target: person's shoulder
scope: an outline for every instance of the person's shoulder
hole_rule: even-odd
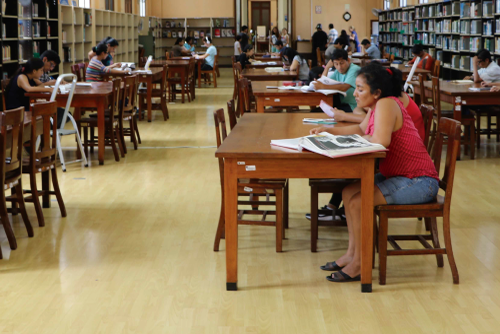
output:
[[[349,70],[349,72],[353,71],[357,71],[356,72],[360,70],[362,68],[358,65],[353,63],[351,63]]]
[[[397,110],[394,108],[399,108],[399,104],[396,102],[398,101],[396,97],[385,97],[380,99],[376,102],[376,106],[377,112],[383,111],[381,112]]]

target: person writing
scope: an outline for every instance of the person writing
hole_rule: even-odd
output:
[[[283,57],[291,66],[284,65],[284,69],[288,69],[291,71],[297,71],[299,80],[309,82],[309,67],[306,60],[301,58],[299,54],[295,50],[291,48],[287,48],[284,52]]]
[[[364,54],[369,56],[372,59],[380,59],[381,57],[380,51],[376,46],[371,44],[371,43],[368,39],[364,39],[361,43],[364,49]]]
[[[281,57],[283,52],[284,46],[282,41],[280,40],[278,40],[274,46],[276,52],[271,54],[271,56],[276,57]]]
[[[439,190],[439,176],[429,155],[406,109],[398,98],[403,88],[402,72],[394,68],[386,68],[376,63],[371,63],[360,69],[356,79],[356,89],[354,93],[358,106],[370,110],[361,124],[343,127],[319,127],[311,130],[310,134],[317,134],[325,131],[335,135],[348,135],[357,134],[364,137],[368,141],[382,145],[387,148],[386,157],[380,160],[380,173],[375,175],[375,184],[373,205],[399,205],[424,204],[434,200]],[[327,264],[320,269],[336,272],[326,277],[331,282],[351,282],[360,280],[361,238],[361,183],[358,181],[346,187],[343,191],[342,196],[346,210],[346,214],[349,234],[349,245],[346,253],[334,261]]]
[[[250,44],[248,44],[244,49],[239,58],[239,60],[242,69],[245,69],[246,65],[252,63],[248,60],[254,55],[254,50],[252,45]]]
[[[107,73],[111,73],[122,74],[123,72],[122,70],[116,69],[109,66],[105,66],[103,62],[109,55],[108,50],[108,46],[102,42],[95,47],[95,55],[89,63],[86,72],[86,82],[99,82],[104,81],[102,75]],[[125,71],[130,71],[130,68],[126,68]]]
[[[193,38],[191,37],[186,37],[184,45],[184,49],[190,53],[195,52],[195,46],[193,42]]]
[[[104,59],[103,59],[102,63],[107,67],[113,68],[122,66],[121,65],[121,63],[113,63],[113,61],[114,55],[119,44],[117,40],[109,36],[105,38],[98,44],[103,44],[107,45],[108,54],[106,58]],[[96,47],[95,47],[89,52],[88,57],[91,61],[96,54]]]
[[[216,47],[212,45],[212,40],[209,36],[205,36],[203,42],[204,42],[204,46],[208,48],[205,54],[201,56],[198,56],[195,58],[200,59],[205,59],[205,63],[201,65],[201,70],[204,71],[208,71],[213,70],[215,61],[215,56],[217,55],[217,51]]]
[[[177,38],[175,43],[171,50],[174,58],[175,57],[190,56],[191,56],[191,53],[187,50],[184,47],[183,38]]]
[[[473,70],[473,76],[466,76],[463,80],[472,80],[476,83],[482,82],[493,83],[500,82],[500,67],[496,62],[492,61],[491,54],[488,50],[482,49],[474,56],[472,60]]]
[[[417,57],[420,57],[420,61],[417,66],[417,68],[419,68],[427,70],[432,71],[434,63],[432,56],[423,50],[423,46],[420,44],[415,44],[412,48],[412,53],[414,56],[414,58],[406,64],[411,65],[416,61]]]

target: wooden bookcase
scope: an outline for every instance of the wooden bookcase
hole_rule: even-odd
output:
[[[384,43],[385,52],[394,54],[396,58],[407,60],[412,59],[411,48],[416,42],[422,44],[425,50],[442,63],[441,76],[446,79],[462,78],[472,72],[472,57],[481,49],[488,49],[496,58],[500,58],[500,0],[484,0],[474,1],[452,0],[418,5],[411,7],[398,8],[380,12],[379,17],[379,43]]]

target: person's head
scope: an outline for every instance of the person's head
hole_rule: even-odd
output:
[[[367,107],[373,107],[379,99],[392,96],[395,97],[400,97],[403,89],[402,73],[399,69],[385,67],[377,62],[371,62],[359,70],[356,80],[356,88],[354,94],[358,107],[364,108]]]
[[[334,26],[331,22],[329,25],[329,29],[333,29],[334,27]]]
[[[238,34],[235,36],[235,40],[239,42],[239,40],[240,42],[242,38],[241,34]]]
[[[321,31],[322,29],[322,25],[320,22],[319,25],[318,23],[316,27],[317,31]]]
[[[489,66],[492,61],[491,54],[488,50],[483,49],[477,52],[477,61],[479,68],[485,68]]]
[[[340,49],[344,50],[346,45],[345,42],[346,40],[343,38],[337,38],[334,42],[334,44],[333,44],[336,49]]]
[[[287,47],[283,53],[283,57],[285,60],[286,61],[291,63],[293,60],[295,56],[299,56],[298,52],[295,50],[289,47],[288,48]]]
[[[349,59],[347,51],[343,49],[335,49],[332,55],[331,61],[332,61],[334,66],[339,73],[343,74],[347,73],[348,70],[350,65],[350,59]]]
[[[285,59],[284,55],[287,50],[290,47],[285,47],[287,46],[283,47],[280,50],[280,56],[283,61],[285,61]]]
[[[248,27],[246,26],[242,26],[241,28],[241,32],[245,33],[246,35],[248,32]]]
[[[59,65],[61,61],[59,56],[55,51],[51,50],[46,50],[41,54],[40,58],[43,62],[45,64],[44,67],[44,72],[49,72],[54,69],[57,65]]]
[[[245,46],[242,51],[249,57],[251,57],[254,53],[254,49],[252,45],[250,44],[249,44]]]
[[[273,35],[279,36],[279,31],[278,27],[273,27],[272,32]]]
[[[274,45],[277,50],[281,50],[283,47],[283,42],[281,40],[277,40],[275,44]]]
[[[105,37],[100,43],[106,44],[108,47],[108,53],[115,52],[116,49],[119,45],[118,41],[112,37],[110,36]]]
[[[347,33],[346,30],[342,30],[340,36],[345,37],[343,36],[347,37]]]
[[[367,39],[364,39],[361,43],[365,49],[369,48],[371,46],[371,42]]]
[[[412,48],[411,50],[413,55],[416,57],[421,57],[421,59],[424,55],[424,53],[423,46],[421,44],[415,44]]]
[[[203,40],[203,42],[206,47],[210,47],[212,42],[212,40],[210,36],[205,36]]]
[[[288,34],[288,32],[286,28],[283,28],[281,34],[283,36],[289,35]]]
[[[99,43],[95,48],[96,57],[100,60],[102,60],[106,58],[109,52],[109,48],[108,48],[107,44],[103,43]]]
[[[350,26],[349,29],[349,30],[351,33],[355,31],[355,27],[354,26]]]
[[[185,42],[189,45],[191,45],[193,40],[193,38],[191,37],[186,37]]]
[[[11,78],[7,90],[9,90],[14,78],[18,76],[20,73],[25,74],[31,79],[38,79],[43,75],[44,71],[44,62],[39,58],[32,58],[28,60],[28,61],[21,65]]]
[[[176,45],[182,46],[183,44],[183,38],[177,38],[175,44]]]

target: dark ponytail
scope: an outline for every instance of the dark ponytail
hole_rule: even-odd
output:
[[[22,73],[27,75],[32,73],[32,72],[40,69],[44,67],[44,62],[39,58],[31,58],[25,63],[20,66],[10,79],[9,83],[6,88],[6,94],[10,89],[11,85],[12,85],[14,80]]]
[[[110,36],[107,36],[97,44],[103,44],[107,45],[108,44],[112,47],[119,46],[119,44],[117,40]],[[97,47],[98,46],[94,46],[92,49],[93,52],[96,53]]]
[[[370,87],[370,92],[373,94],[380,90],[380,98],[389,97],[389,96],[400,97],[403,90],[403,81],[402,72],[395,68],[382,66],[380,63],[372,61],[367,65],[361,68],[358,73],[358,76],[363,76]]]
[[[107,52],[108,48],[107,44],[101,42],[95,47],[95,51],[96,55],[100,55],[104,52]]]

